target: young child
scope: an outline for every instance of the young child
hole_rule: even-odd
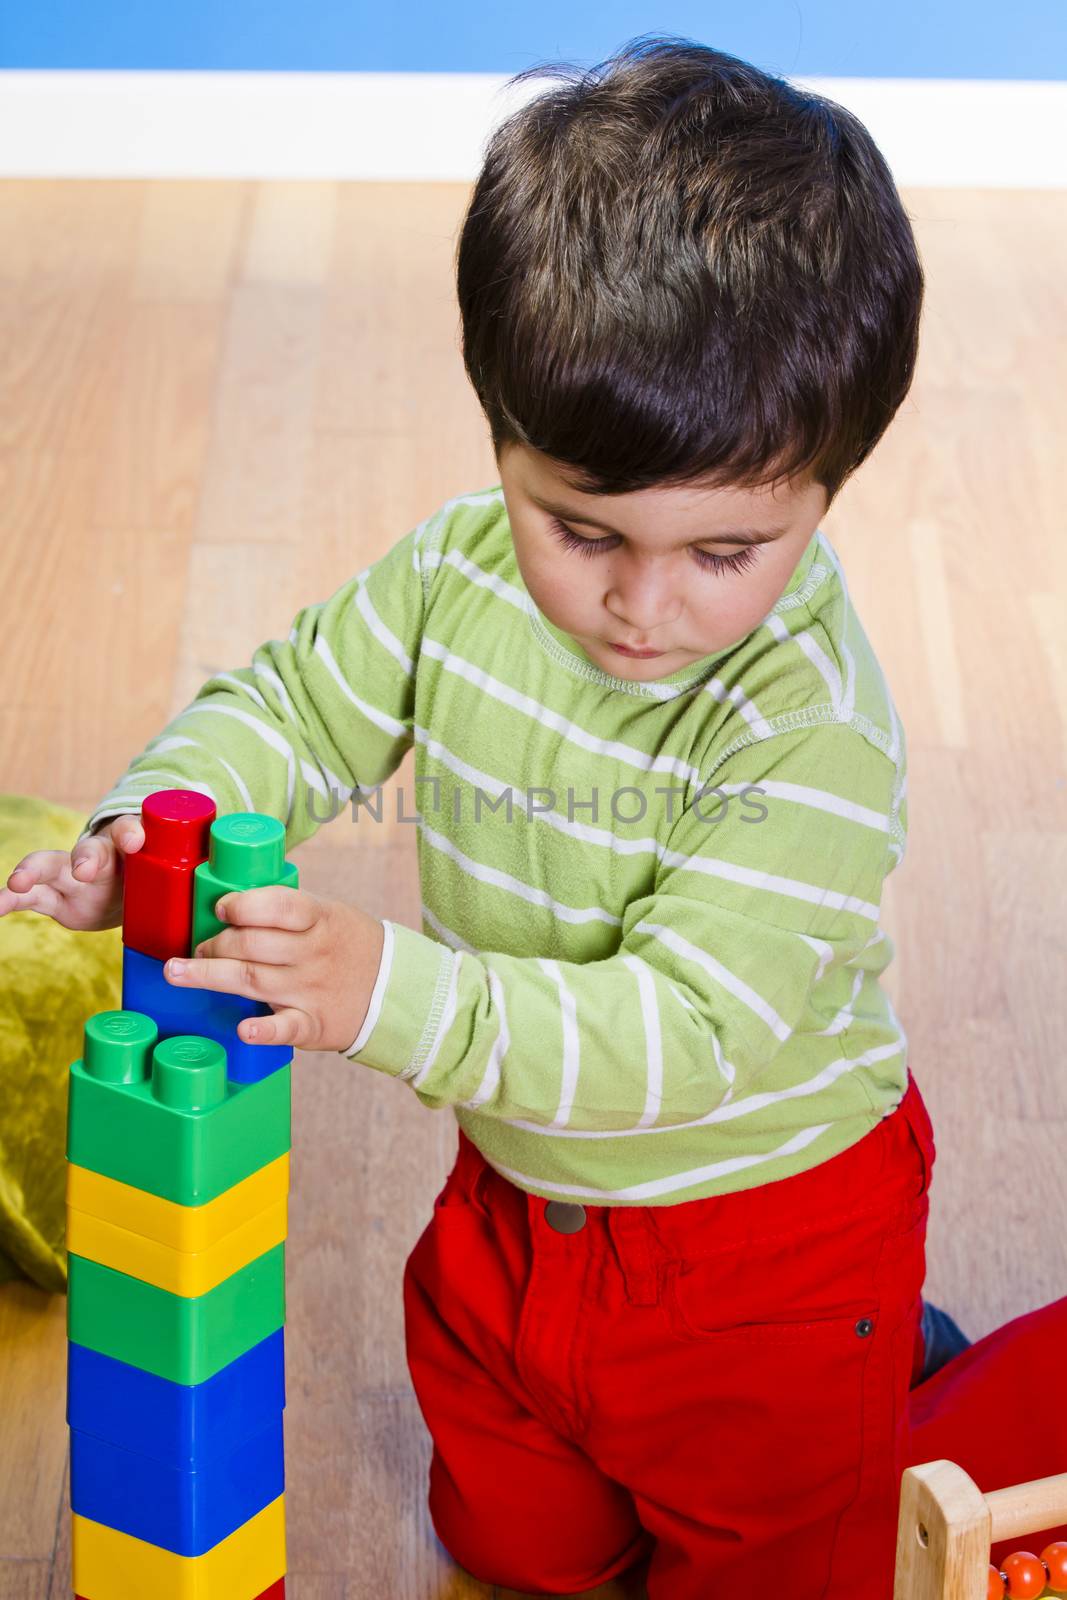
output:
[[[443,1545],[478,1579],[528,1592],[575,1593],[645,1561],[651,1600],[788,1591],[791,1600],[889,1600],[909,1385],[966,1342],[947,1318],[925,1369],[920,1300],[933,1139],[901,1024],[879,979],[895,953],[879,922],[883,883],[905,851],[906,742],[891,695],[821,523],[843,482],[872,452],[909,390],[915,365],[924,279],[908,219],[886,164],[862,123],[842,108],[693,41],[645,38],[529,102],[495,130],[463,224],[456,264],[466,367],[490,426],[500,482],[450,500],[243,667],[213,676],[99,802],[71,854],[34,852],[11,875],[0,911],[35,907],[74,927],[120,920],[122,856],[140,846],[139,802],[159,787],[199,788],[225,813],[249,808],[284,819],[290,851],[348,802],[368,806],[414,742],[423,931],[300,892],[259,889],[228,897],[231,926],[204,946],[183,980],[269,1000],[259,1038],[326,1050],[405,1081],[426,1107],[454,1110],[460,1152],[403,1275],[409,1369],[433,1443],[429,1506]]]

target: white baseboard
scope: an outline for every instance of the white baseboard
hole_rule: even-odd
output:
[[[0,70],[0,177],[140,178],[152,177],[430,181],[473,181],[488,133],[506,113],[552,85],[548,78],[533,79],[505,93],[506,74],[384,73]],[[842,103],[866,124],[902,186],[1067,188],[1067,82],[1051,81],[790,77],[790,81]]]

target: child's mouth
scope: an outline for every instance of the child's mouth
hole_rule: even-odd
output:
[[[648,649],[634,649],[608,640],[610,648],[630,657],[643,659],[656,657],[666,653],[660,650]]]

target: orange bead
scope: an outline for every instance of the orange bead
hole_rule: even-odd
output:
[[[1004,1575],[992,1563],[989,1568],[987,1595],[987,1600],[1004,1600],[1006,1589]]]
[[[1041,1559],[1031,1551],[1022,1550],[1013,1552],[1003,1561],[1003,1570],[1007,1580],[1007,1594],[1013,1600],[1034,1600],[1043,1593],[1046,1585],[1046,1573]]]
[[[1048,1568],[1049,1574],[1049,1587],[1058,1592],[1067,1592],[1067,1542],[1058,1541],[1048,1545],[1041,1553],[1041,1558]]]

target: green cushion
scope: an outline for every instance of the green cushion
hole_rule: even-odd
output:
[[[81,1055],[84,1023],[92,1013],[121,1006],[122,964],[121,928],[75,933],[33,910],[0,916],[0,1281],[13,1273],[26,1276],[48,1290],[66,1289],[65,1213],[67,1085],[71,1063]],[[0,793],[0,887],[22,857],[34,849],[72,849],[87,815],[33,796]]]

